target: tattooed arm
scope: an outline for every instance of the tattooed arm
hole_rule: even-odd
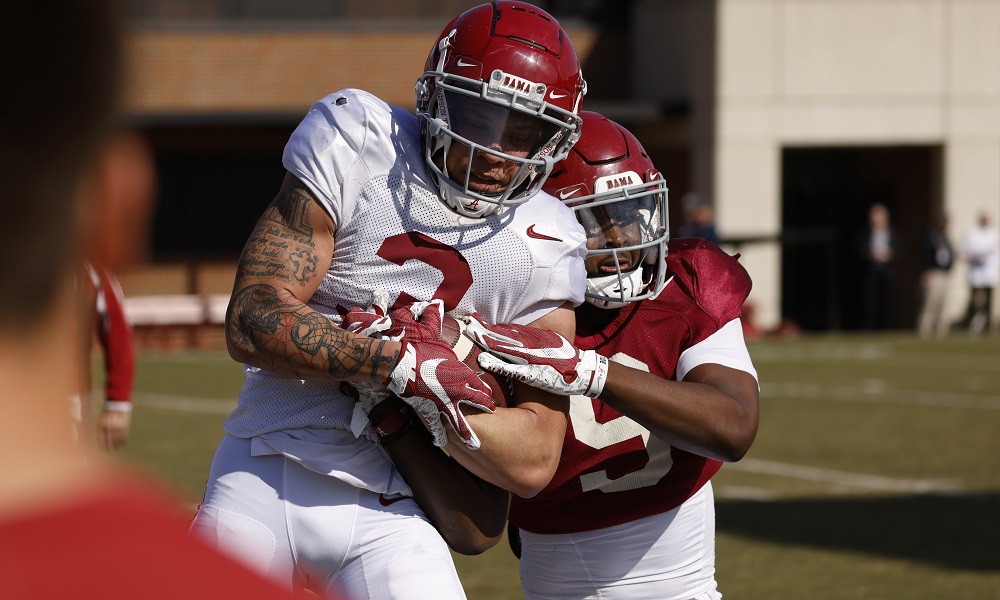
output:
[[[294,378],[384,382],[397,362],[400,344],[355,335],[337,327],[326,317],[305,304],[314,294],[331,263],[335,232],[332,220],[310,191],[297,177],[287,173],[279,192],[260,219],[245,246],[239,262],[232,298],[226,316],[228,350],[233,359],[285,376]]]

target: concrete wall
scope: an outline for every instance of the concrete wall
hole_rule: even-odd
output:
[[[687,110],[683,142],[691,149],[693,191],[710,201],[714,194],[714,167],[716,70],[716,4],[702,0],[639,0],[634,4],[632,57],[635,64],[632,99],[641,103],[661,103]],[[666,133],[654,125],[647,123],[637,126],[635,132],[648,147]],[[680,202],[681,195],[671,190],[671,203]]]
[[[878,145],[941,145],[944,149],[944,205],[952,220],[952,233],[956,243],[979,210],[987,209],[998,223],[1000,215],[1000,0],[718,0],[714,162],[714,181],[718,228],[727,236],[776,235],[780,229],[780,150],[783,146]],[[755,277],[753,296],[761,326],[776,325],[780,320],[780,256],[778,246],[745,246],[743,262]],[[964,263],[959,263],[949,311],[958,316],[965,304]]]

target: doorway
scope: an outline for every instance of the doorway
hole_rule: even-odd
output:
[[[877,202],[889,209],[891,226],[898,237],[898,253],[892,265],[893,276],[889,304],[888,329],[913,329],[919,308],[919,252],[923,238],[942,205],[941,148],[936,146],[887,147],[785,148],[782,152],[782,281],[781,292],[783,316],[797,323],[802,329],[815,331],[860,330],[865,328],[863,241],[869,207]]]

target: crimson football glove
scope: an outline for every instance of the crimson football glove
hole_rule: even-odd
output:
[[[492,414],[496,408],[490,389],[471,368],[456,357],[450,344],[442,338],[443,302],[438,299],[429,302],[420,302],[392,313],[393,331],[400,327],[402,347],[399,361],[385,386],[401,398],[415,410],[432,434],[436,447],[447,444],[447,436],[440,417],[444,415],[467,448],[477,450],[481,443],[459,408],[464,404]]]
[[[603,389],[608,374],[608,359],[591,350],[584,351],[577,348],[561,335],[555,332],[522,325],[489,325],[482,322],[478,314],[463,318],[468,322],[464,334],[485,351],[478,356],[479,365],[489,371],[559,395],[584,395],[594,398],[598,397]]]
[[[350,308],[342,320],[341,327],[350,332],[360,335],[379,338],[392,338],[386,333],[392,326],[392,319],[387,315],[388,293],[381,291],[374,291],[372,306],[366,310],[355,307]]]
[[[444,446],[447,442],[447,435],[441,420],[443,414],[467,448],[477,450],[481,444],[459,408],[464,404],[485,412],[494,413],[496,406],[491,394],[492,390],[472,369],[456,357],[450,344],[442,338],[443,302],[438,299],[429,302],[418,302],[385,315],[384,305],[365,311],[353,309],[345,315],[342,326],[350,331],[365,335],[373,335],[401,342],[400,358],[385,384],[386,388],[401,398],[415,410],[433,436],[435,445]]]

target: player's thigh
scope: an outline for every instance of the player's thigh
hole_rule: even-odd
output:
[[[720,598],[714,577],[714,501],[709,484],[682,506],[668,512],[604,529],[565,535],[541,535],[521,531],[522,553],[520,568],[523,589],[528,599],[677,600]]]
[[[191,531],[259,572],[290,585],[293,569],[284,519],[284,504],[281,494],[284,465],[284,458],[280,456],[251,457],[249,440],[226,436],[220,444],[213,459],[204,499],[191,525]]]
[[[409,498],[386,505],[378,494],[362,491],[359,502],[355,533],[357,538],[350,557],[338,575],[335,584],[350,597],[359,600],[391,599],[396,600],[462,600],[466,598],[449,549],[437,531],[427,520],[415,501]]]

